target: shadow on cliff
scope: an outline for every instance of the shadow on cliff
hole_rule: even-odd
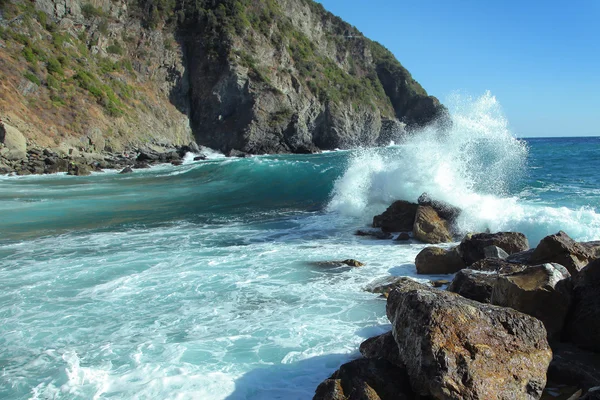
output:
[[[333,374],[341,365],[354,359],[361,357],[358,349],[352,354],[332,354],[314,357],[287,364],[279,364],[253,370],[240,377],[235,383],[235,391],[224,400],[308,400],[312,399],[319,384]],[[390,330],[391,326],[387,325],[371,326],[359,330],[355,333],[364,339],[381,334]]]

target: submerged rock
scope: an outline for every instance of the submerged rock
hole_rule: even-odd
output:
[[[546,263],[557,263],[562,265],[574,276],[593,259],[595,258],[593,253],[589,251],[587,247],[580,244],[574,241],[562,230],[557,233],[546,237],[542,239],[530,257],[529,263],[537,264]]]
[[[466,267],[456,248],[448,250],[436,247],[426,247],[416,256],[415,263],[418,274],[452,274]]]
[[[423,285],[413,287],[400,287],[391,291],[387,303],[387,314],[393,326],[393,334],[399,349],[400,357],[407,370],[413,388],[418,394],[440,399],[539,399],[546,382],[546,371],[552,356],[546,337],[546,330],[539,320],[514,310],[471,301],[453,293],[430,288]]]
[[[355,233],[356,236],[371,237],[382,240],[388,239],[392,239],[394,237],[391,233],[373,230],[357,230]]]
[[[418,205],[407,201],[399,200],[390,205],[382,214],[378,215],[373,218],[373,227],[380,228],[385,232],[407,232],[412,231],[415,220]]]
[[[429,206],[418,206],[414,224],[413,227],[413,236],[417,239],[423,242],[432,244],[452,242],[453,238],[451,232],[451,227],[449,222],[439,216],[435,209]]]
[[[466,236],[459,245],[459,251],[465,263],[469,266],[482,259],[486,258],[486,253],[485,249],[491,246],[495,246],[503,250],[509,254],[517,253],[529,249],[529,244],[527,238],[522,233],[514,232],[500,232],[498,233],[480,233]]]
[[[499,275],[493,288],[491,299],[491,304],[512,308],[537,318],[543,322],[547,331],[549,338],[555,338],[559,336],[563,328],[571,300],[571,288],[570,275],[564,267],[558,264],[545,264],[529,267],[525,270],[508,275]]]
[[[118,173],[120,174],[126,174],[133,173],[133,169],[131,167],[127,167],[125,168]]]

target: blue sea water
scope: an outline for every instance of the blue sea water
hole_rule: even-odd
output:
[[[396,199],[415,200],[423,192],[464,208],[458,223],[462,231],[507,230],[524,231],[533,246],[544,236],[562,229],[578,241],[600,240],[600,138],[514,139],[492,96],[486,96],[453,110],[454,127],[445,133],[427,130],[385,148],[330,152],[316,155],[288,155],[230,159],[216,156],[206,161],[189,161],[178,167],[160,166],[123,176],[111,171],[86,177],[50,176],[0,177],[0,399],[311,399],[317,385],[342,363],[357,356],[358,345],[365,339],[390,329],[383,300],[363,288],[390,275],[415,276],[414,257],[424,246],[415,242],[379,241],[352,235]],[[360,268],[325,268],[317,262],[355,258],[367,264]]]

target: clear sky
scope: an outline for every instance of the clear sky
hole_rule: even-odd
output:
[[[399,60],[431,95],[438,97],[442,101],[456,89],[477,97],[489,89],[499,101],[515,135],[521,137],[552,136],[600,136],[600,0],[543,1],[534,0],[320,0],[325,8],[355,26],[368,37],[381,43],[393,52]]]

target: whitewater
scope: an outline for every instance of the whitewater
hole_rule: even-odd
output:
[[[213,152],[207,161],[194,161],[191,154],[182,166],[159,166],[122,176],[113,170],[83,178],[59,175],[0,178],[0,399],[311,399],[317,385],[343,363],[358,356],[358,346],[364,339],[389,330],[384,301],[364,288],[391,275],[430,280],[441,276],[415,276],[414,257],[425,246],[416,242],[381,241],[353,235],[396,199],[414,201],[424,192],[464,209],[457,223],[462,232],[517,230],[527,235],[533,247],[543,236],[563,230],[579,241],[600,240],[600,138],[516,139],[495,97],[488,93],[475,99],[459,95],[449,101],[453,124],[445,130],[425,129],[385,148],[328,152],[314,155],[273,155],[231,160]],[[319,262],[356,258],[367,265],[360,268],[329,268]]]

